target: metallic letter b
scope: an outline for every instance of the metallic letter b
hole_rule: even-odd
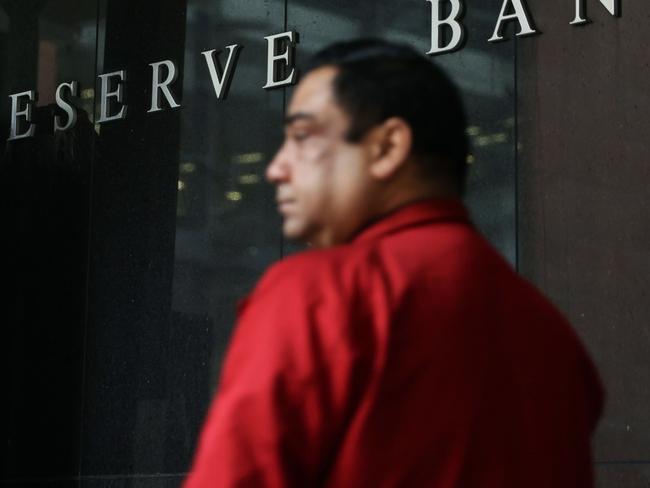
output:
[[[461,0],[425,0],[431,4],[432,13],[431,20],[431,49],[426,54],[439,54],[452,52],[462,48],[465,40],[466,33],[465,28],[460,21],[464,12],[464,6]],[[442,45],[441,28],[446,25],[451,28],[452,35],[451,39],[446,45]],[[451,3],[451,11],[447,18],[441,20],[441,8],[444,3]]]

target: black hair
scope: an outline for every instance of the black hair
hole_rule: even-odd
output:
[[[326,66],[334,66],[339,70],[333,82],[336,101],[350,116],[351,125],[347,134],[347,142],[359,142],[369,129],[391,117],[401,117],[410,127],[413,134],[413,155],[421,164],[427,175],[437,179],[441,178],[454,185],[459,194],[463,192],[467,165],[468,144],[465,110],[458,90],[449,77],[431,60],[408,46],[377,39],[361,39],[333,44],[316,53],[308,62],[304,73]]]

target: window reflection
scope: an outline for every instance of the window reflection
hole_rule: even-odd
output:
[[[60,110],[53,104],[55,88],[62,82],[79,81],[85,87],[93,87],[96,31],[96,12],[94,2],[26,0],[4,0],[0,6],[0,180],[4,183],[0,196],[0,212],[3,224],[3,243],[0,258],[5,290],[2,295],[2,344],[4,396],[7,410],[2,420],[2,456],[4,479],[73,475],[79,473],[79,424],[82,389],[84,314],[86,303],[90,178],[96,134],[93,129],[93,93],[70,100],[78,109],[77,125],[70,131],[53,133],[53,118]],[[37,129],[33,138],[8,142],[10,115],[9,94],[36,89],[40,97],[31,117]]]

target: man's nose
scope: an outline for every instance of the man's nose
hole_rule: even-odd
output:
[[[286,180],[289,173],[288,161],[286,156],[285,145],[283,144],[277,152],[272,160],[267,166],[265,174],[266,178],[270,183],[275,184]]]

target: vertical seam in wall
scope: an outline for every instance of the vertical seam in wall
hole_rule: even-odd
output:
[[[515,236],[515,268],[520,272],[519,251],[519,229],[520,225],[519,216],[519,131],[519,121],[518,112],[519,108],[518,97],[519,92],[518,79],[518,39],[516,35],[514,38],[514,60],[513,67],[514,89],[514,166],[514,204]]]
[[[92,231],[93,194],[94,182],[94,168],[96,160],[97,150],[96,146],[97,138],[93,137],[89,173],[87,203],[88,201],[87,224],[85,289],[83,321],[82,363],[81,372],[79,420],[78,457],[78,486],[80,487],[82,483],[83,442],[84,426],[86,383],[87,344],[89,321],[89,292],[91,275],[90,271],[91,255]],[[96,0],[96,32],[95,49],[94,72],[93,82],[94,84],[98,74],[100,15],[101,10],[100,5],[103,0]],[[95,120],[96,98],[96,91],[93,89],[93,112],[91,116],[94,131]]]
[[[281,126],[283,126],[283,122],[286,116],[286,94],[287,90],[286,86],[282,88],[282,117]],[[286,32],[288,28],[288,0],[284,0],[284,17],[283,22],[284,32]],[[281,260],[284,256],[284,252],[285,242],[283,231],[280,234],[280,256]]]

